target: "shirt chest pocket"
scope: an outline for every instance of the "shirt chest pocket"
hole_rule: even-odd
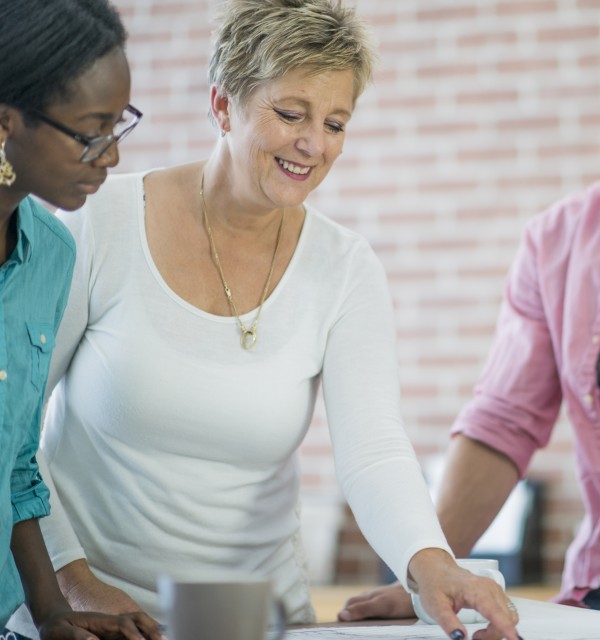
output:
[[[50,359],[55,343],[55,338],[53,326],[47,323],[27,322],[28,333],[31,345],[31,382],[38,391],[41,391],[46,382],[49,369]]]

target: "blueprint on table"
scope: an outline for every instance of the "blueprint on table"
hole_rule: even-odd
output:
[[[517,598],[513,598],[521,618],[518,628],[519,634],[527,640],[598,640],[600,636],[600,612]],[[320,627],[316,628],[290,629],[285,636],[285,640],[432,640],[448,639],[441,627],[417,623],[408,625],[376,626]],[[470,636],[484,625],[465,625]]]
[[[320,628],[289,630],[285,636],[285,640],[433,640],[447,639],[449,637],[438,627],[426,627],[387,626],[383,627],[371,626],[370,627],[326,628]],[[528,640],[597,640],[600,636],[600,627],[593,629],[572,629],[567,636],[564,630],[549,631],[532,628],[532,625],[522,624],[518,627],[520,635]],[[468,629],[470,638],[478,627],[472,629],[469,624]]]

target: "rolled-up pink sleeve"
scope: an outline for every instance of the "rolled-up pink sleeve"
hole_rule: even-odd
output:
[[[550,310],[544,308],[544,298],[538,275],[540,266],[534,231],[530,225],[525,234],[508,279],[492,347],[482,374],[475,388],[475,397],[462,410],[452,428],[452,434],[461,433],[485,444],[509,457],[523,476],[534,452],[547,444],[561,405],[562,395],[555,352],[548,324]]]

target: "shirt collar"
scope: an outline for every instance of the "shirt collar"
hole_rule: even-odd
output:
[[[34,246],[34,230],[33,209],[30,197],[26,197],[19,205],[17,212],[17,235],[16,258],[18,262],[23,263],[29,262]]]

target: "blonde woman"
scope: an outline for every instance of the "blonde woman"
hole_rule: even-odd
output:
[[[167,571],[183,579],[200,579],[204,572],[233,568],[272,579],[287,608],[290,624],[313,621],[299,533],[297,449],[309,426],[319,383],[323,386],[339,481],[365,535],[407,588],[418,590],[425,606],[454,640],[467,635],[455,612],[463,606],[474,606],[489,618],[496,635],[518,640],[504,593],[494,584],[459,569],[441,532],[414,454],[401,424],[392,309],[383,268],[364,239],[304,203],[338,159],[357,99],[371,75],[373,54],[363,25],[351,9],[331,0],[231,0],[225,4],[210,65],[210,109],[220,135],[208,161],[114,178],[80,213],[60,215],[77,240],[78,256],[74,285],[53,366],[53,380],[60,380],[49,409],[42,445],[69,521],[57,518],[46,527],[46,539],[73,606],[120,611],[144,607],[158,616],[155,589],[156,575]]]

